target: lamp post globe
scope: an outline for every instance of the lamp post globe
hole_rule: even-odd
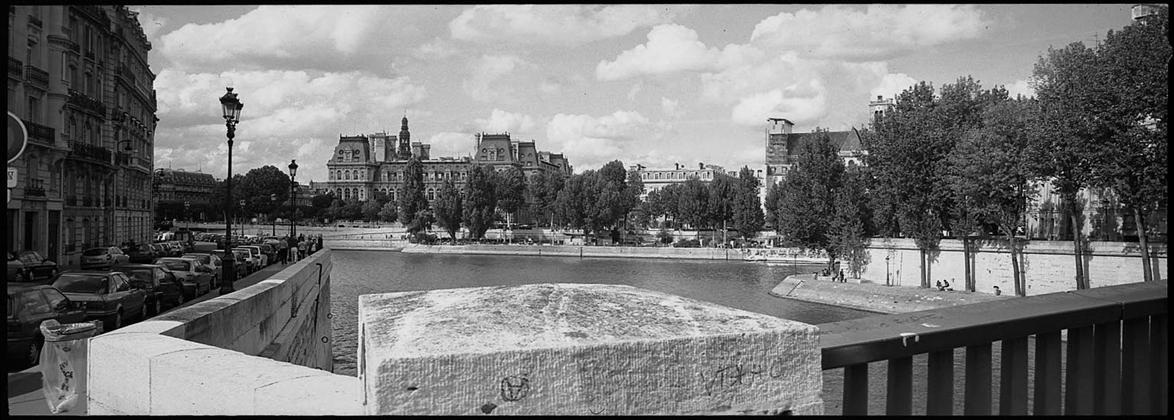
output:
[[[228,164],[227,169],[225,207],[228,212],[225,218],[225,224],[224,257],[221,277],[223,280],[219,293],[223,295],[234,292],[234,284],[236,280],[235,261],[232,251],[232,208],[231,204],[232,190],[232,148],[236,125],[239,121],[240,114],[243,107],[232,87],[226,87],[227,92],[219,99],[222,105],[223,117],[225,119],[228,150]]]

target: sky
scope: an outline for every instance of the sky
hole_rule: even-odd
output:
[[[298,182],[325,181],[327,162],[340,136],[398,132],[401,118],[408,116],[412,140],[431,144],[431,156],[471,156],[477,132],[510,133],[513,140],[535,142],[539,150],[565,154],[578,173],[614,160],[655,169],[712,164],[730,169],[764,167],[766,118],[787,118],[799,133],[821,128],[844,130],[867,125],[869,100],[879,95],[889,98],[921,80],[939,87],[969,74],[987,88],[1002,84],[1013,94],[1033,95],[1029,82],[1034,65],[1048,49],[1076,42],[1091,44],[1130,23],[1130,4],[1026,5],[730,5],[301,5],[131,6],[153,46],[148,57],[158,101],[155,153],[155,167],[197,170],[223,178],[227,172],[227,145],[219,97],[231,86],[244,104],[233,147],[234,174],[270,164],[284,170],[292,159],[299,161]]]

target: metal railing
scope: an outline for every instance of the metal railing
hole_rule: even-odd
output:
[[[1000,342],[998,415],[1028,415],[1030,396],[1032,414],[1163,415],[1168,412],[1168,336],[1167,281],[1156,281],[1050,294],[893,315],[884,315],[820,325],[823,370],[844,368],[843,405],[844,415],[866,415],[869,407],[868,363],[887,360],[885,407],[888,415],[911,415],[913,407],[913,356],[927,354],[926,415],[949,415],[954,414],[954,350],[965,348],[963,415],[992,415],[992,343]],[[1029,339],[1034,337],[1034,375],[1029,377]],[[1062,344],[1062,332],[1067,330],[1067,342]]]
[[[72,104],[91,111],[98,115],[100,118],[105,119],[107,111],[106,106],[99,100],[74,89],[68,89],[69,96],[68,103]]]
[[[27,82],[39,86],[44,89],[48,89],[49,81],[49,77],[48,72],[31,64],[25,64]]]
[[[8,73],[9,77],[13,77],[17,79],[23,80],[24,70],[24,66],[23,62],[10,56],[8,59]]]
[[[21,119],[27,130],[30,141],[49,145],[53,145],[55,141],[55,129],[51,127],[39,124],[23,119]]]
[[[107,148],[99,146],[95,146],[76,141],[70,141],[69,145],[71,149],[69,155],[73,157],[83,158],[107,164],[111,164],[112,151]]]

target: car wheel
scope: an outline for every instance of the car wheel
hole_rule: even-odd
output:
[[[123,313],[121,309],[116,313],[111,329],[109,330],[114,330],[119,328],[122,326],[123,318]]]
[[[181,290],[177,297],[175,306],[179,306],[183,304],[185,301],[185,296],[182,290]]]
[[[140,312],[140,316],[139,321],[143,321],[147,319],[148,317],[148,307],[145,302],[144,303],[141,307]]]
[[[41,351],[43,344],[43,338],[39,335],[34,338],[30,344],[30,350],[28,355],[26,361],[29,367],[35,366],[39,364],[39,359]]]
[[[153,315],[158,315],[162,313],[162,299],[160,298],[156,298],[154,306],[154,311]]]

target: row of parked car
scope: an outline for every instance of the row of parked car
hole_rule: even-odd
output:
[[[44,259],[34,251],[9,252],[7,348],[8,361],[24,365],[37,365],[44,341],[38,326],[45,320],[54,319],[63,324],[101,319],[106,331],[117,329],[130,322],[141,321],[203,295],[220,286],[223,250],[204,249],[180,243],[178,255],[172,244],[163,242],[136,246],[126,251],[118,247],[91,248],[82,253],[82,270],[59,270],[55,262]],[[231,251],[237,262],[237,279],[242,278],[275,261],[276,247],[268,244],[233,247]]]

